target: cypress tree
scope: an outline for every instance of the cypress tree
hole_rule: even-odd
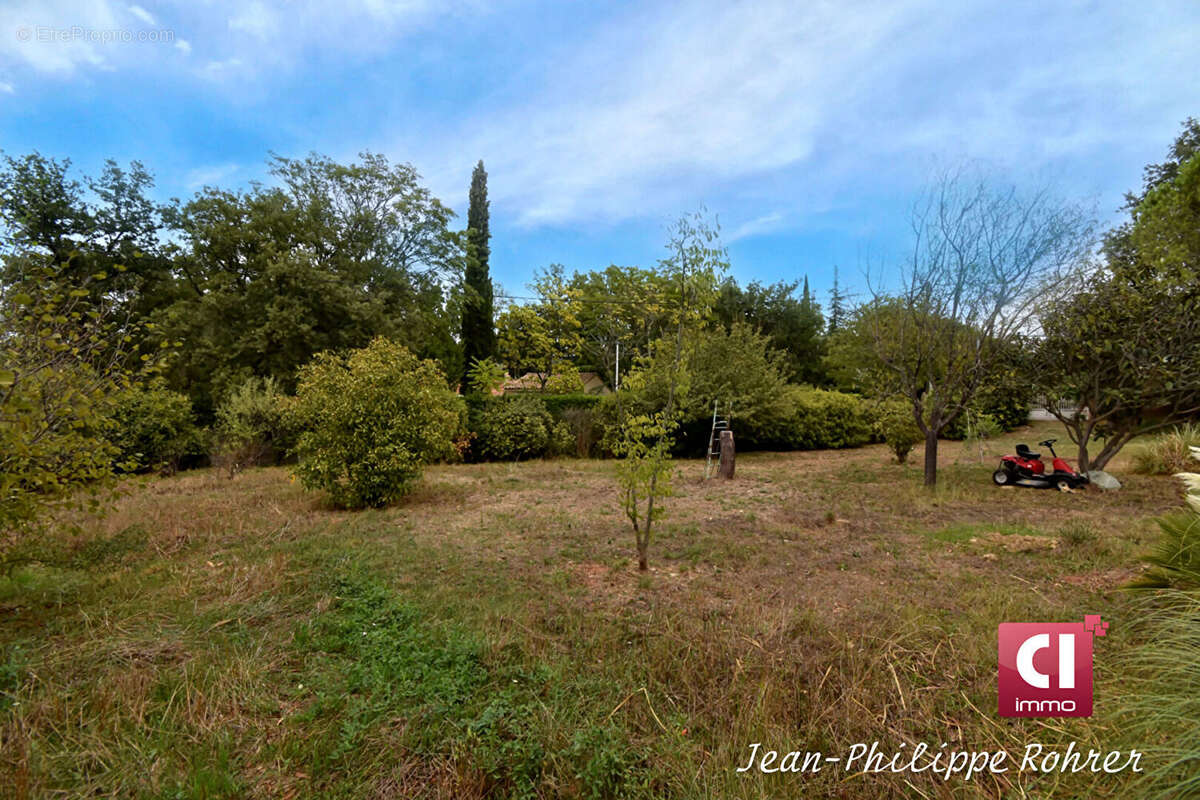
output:
[[[832,334],[838,331],[845,321],[847,296],[840,291],[838,276],[838,268],[835,264],[833,285],[830,291],[830,300],[827,333]]]
[[[495,351],[495,337],[493,311],[493,291],[489,268],[489,202],[487,198],[487,174],[481,159],[473,170],[469,198],[468,223],[466,234],[467,247],[462,320],[462,342],[464,357],[464,370],[469,369],[474,360],[492,357]]]

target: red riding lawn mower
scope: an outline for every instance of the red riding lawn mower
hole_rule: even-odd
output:
[[[1052,457],[1053,472],[1047,473],[1040,454],[1030,451],[1026,444],[1017,444],[1016,455],[1002,456],[1000,468],[993,473],[993,482],[999,486],[1022,486],[1034,488],[1056,488],[1062,491],[1069,491],[1089,483],[1088,477],[1077,472],[1064,460],[1058,457],[1053,448],[1056,438],[1039,442],[1039,446],[1048,448]]]

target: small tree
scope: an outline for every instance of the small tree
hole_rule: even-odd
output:
[[[1156,281],[1128,282],[1116,275],[1099,278],[1092,287],[1050,310],[1043,322],[1045,334],[1038,353],[1038,374],[1047,409],[1063,423],[1078,449],[1078,466],[1081,471],[1101,470],[1134,437],[1174,426],[1200,411],[1200,292],[1194,283],[1168,286]],[[1102,443],[1098,453],[1090,449],[1098,438]]]
[[[134,385],[112,396],[112,431],[108,438],[118,449],[117,459],[127,471],[156,470],[162,474],[174,474],[185,457],[203,454],[202,435],[195,423],[191,401],[187,395],[169,390],[160,378],[141,385]]]
[[[957,173],[946,173],[915,208],[912,220],[914,239],[912,256],[904,268],[898,293],[872,289],[876,305],[893,305],[898,313],[876,316],[870,332],[872,351],[907,400],[925,441],[924,477],[926,486],[936,485],[938,436],[972,401],[982,381],[1004,357],[1012,341],[1033,324],[1037,299],[1060,287],[1063,277],[1077,265],[1091,243],[1091,225],[1078,209],[1056,203],[1045,190],[1026,195]]]
[[[446,379],[433,361],[419,360],[401,345],[380,337],[366,347],[344,356],[324,352],[302,369],[294,410],[296,426],[302,431],[297,444],[298,463],[295,471],[306,488],[325,490],[337,506],[349,508],[378,507],[395,501],[411,490],[426,463],[455,456],[455,440],[462,428],[466,406],[447,386]]]
[[[294,443],[289,434],[290,430],[286,421],[285,396],[275,378],[250,378],[234,390],[217,409],[214,429],[215,441],[214,464],[225,468],[230,478],[245,468],[274,461]]]
[[[579,316],[579,290],[571,286],[565,278],[563,266],[555,264],[538,274],[532,286],[540,298],[536,303],[528,305],[511,305],[498,320],[498,354],[515,376],[529,369],[539,377],[539,389],[545,390],[548,379],[564,365],[577,359],[582,345]]]
[[[468,385],[473,392],[489,396],[499,392],[507,377],[503,366],[491,358],[475,359],[471,364],[468,373]]]
[[[576,394],[585,391],[580,372],[573,364],[564,363],[559,365],[545,383],[545,391],[552,394]]]
[[[660,346],[671,348],[666,356],[670,365],[665,377],[665,399],[661,408],[649,413],[619,413],[620,427],[613,449],[618,458],[617,475],[622,507],[634,530],[639,571],[648,570],[648,551],[655,521],[664,513],[659,501],[670,494],[670,454],[674,433],[678,425],[678,408],[681,396],[686,394],[685,347],[687,331],[698,325],[713,301],[719,276],[728,268],[727,252],[719,243],[719,229],[707,222],[701,213],[679,219],[671,229],[667,248],[670,254],[659,265],[671,278],[676,331],[673,340],[662,340]],[[632,378],[630,390],[637,389],[637,378]]]
[[[113,397],[131,385],[131,326],[113,314],[113,301],[100,289],[107,277],[103,272],[79,279],[60,266],[47,265],[37,256],[23,256],[22,281],[0,286],[0,532],[14,534],[36,520],[43,507],[68,497],[81,488],[94,489],[111,476],[120,451],[108,438],[112,425]],[[147,356],[140,367],[153,361]]]
[[[1189,120],[1164,164],[1147,166],[1145,185],[1140,195],[1128,195],[1132,220],[1107,234],[1104,248],[1105,264],[1090,274],[1087,287],[1068,301],[1044,308],[1042,323],[1044,331],[1037,371],[1048,409],[1064,424],[1077,447],[1080,470],[1100,470],[1133,437],[1174,426],[1200,413],[1200,122]],[[1098,454],[1091,453],[1089,447],[1096,438],[1104,442]]]
[[[910,406],[905,401],[888,401],[880,405],[877,414],[875,424],[876,435],[883,439],[896,458],[897,463],[904,464],[913,447],[924,439],[922,433],[915,423]]]

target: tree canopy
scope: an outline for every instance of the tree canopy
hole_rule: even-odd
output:
[[[1078,448],[1080,469],[1101,469],[1134,436],[1175,425],[1200,413],[1200,124],[1190,119],[1163,164],[1148,166],[1143,192],[1129,194],[1131,218],[1106,236],[1102,262],[1094,267],[1084,287],[1072,296],[1044,308],[1041,321],[1044,335],[1038,355],[1037,379],[1047,399],[1047,406],[1064,424]],[[1096,438],[1103,442],[1097,454],[1089,449]]]

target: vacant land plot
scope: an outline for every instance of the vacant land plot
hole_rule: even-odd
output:
[[[1126,475],[1121,459],[1111,468],[1128,481],[1123,491],[1071,493],[992,487],[993,459],[956,443],[943,444],[942,487],[925,492],[918,468],[890,464],[885,449],[740,456],[736,481],[703,483],[700,462],[678,462],[677,493],[651,550],[651,572],[636,572],[631,531],[618,508],[610,463],[574,460],[432,467],[417,492],[399,507],[357,514],[330,511],[280,469],[256,470],[229,481],[213,470],[133,482],[107,517],[72,519],[54,566],[29,565],[0,580],[0,790],[5,796],[238,797],[617,797],[1128,796],[1133,775],[991,776],[968,784],[920,775],[768,775],[736,772],[755,741],[772,748],[845,752],[851,743],[879,740],[889,749],[922,741],[978,750],[1072,741],[1111,749],[1120,743],[1114,709],[1123,686],[1107,665],[1130,646],[1127,584],[1156,534],[1152,517],[1179,504],[1180,490],[1171,479]],[[995,715],[996,625],[1004,621],[1075,621],[1089,612],[1113,621],[1109,637],[1097,644],[1097,714],[1086,720],[1007,720]],[[997,454],[1052,432],[1046,424],[988,445]]]

